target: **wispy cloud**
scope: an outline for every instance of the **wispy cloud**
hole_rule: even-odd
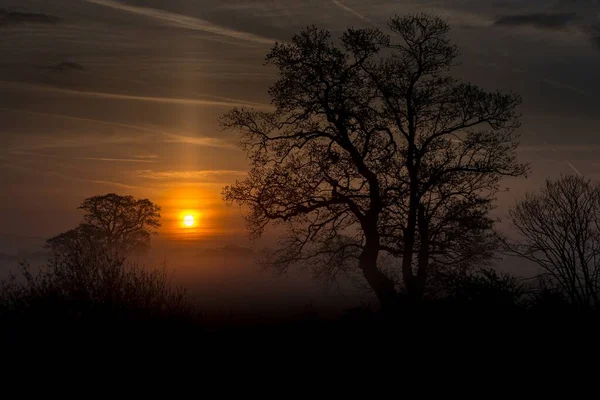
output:
[[[246,32],[236,30],[219,25],[213,23],[205,20],[152,8],[129,5],[117,1],[109,0],[86,0],[87,2],[151,18],[176,27],[202,31],[209,33],[241,40],[264,44],[273,44],[274,40]]]
[[[127,189],[143,189],[145,188],[140,186],[134,185],[130,185],[118,182],[102,180],[101,180],[100,180],[78,179],[80,180],[92,183],[117,187]]]
[[[133,158],[134,159],[120,158],[115,158],[95,157],[79,157],[78,160],[100,161],[105,162],[114,162],[135,163],[155,163],[158,161],[150,160],[139,159]]]
[[[162,134],[163,131],[144,126],[120,123],[116,122],[88,118],[76,117],[68,115],[55,113],[43,112],[21,109],[0,107],[0,111],[28,114],[32,115],[63,119],[78,122],[87,122],[97,124],[105,125],[118,128],[123,128],[157,134]]]
[[[26,151],[12,151],[11,154],[50,158],[68,160],[86,160],[90,161],[113,162],[136,163],[157,163],[157,160],[151,160],[135,158],[121,158],[99,157],[63,157],[55,155],[32,152]]]
[[[542,29],[557,30],[562,30],[566,28],[574,21],[578,19],[576,13],[533,13],[531,14],[525,14],[507,15],[499,17],[495,22],[495,25],[506,26],[529,26]]]
[[[153,154],[149,155],[136,155],[132,156],[133,158],[144,159],[160,159],[161,157],[157,155]]]
[[[47,24],[56,24],[62,21],[62,19],[58,17],[50,15],[38,13],[11,12],[0,8],[0,27],[7,25],[20,24],[30,23]]]
[[[237,149],[236,145],[230,142],[221,139],[208,137],[201,137],[189,136],[173,134],[167,134],[165,141],[167,143],[177,143],[194,145],[211,147],[215,147],[227,149]]]
[[[167,128],[162,128],[119,123],[94,119],[77,117],[61,114],[40,112],[20,109],[6,108],[0,107],[0,111],[28,114],[70,120],[77,122],[87,122],[149,133],[153,135],[147,137],[143,136],[131,137],[126,135],[95,137],[89,137],[79,136],[75,138],[54,138],[50,141],[36,140],[34,145],[30,144],[21,149],[23,154],[27,153],[26,149],[35,150],[48,149],[66,147],[82,147],[95,146],[103,144],[121,144],[144,143],[148,141],[156,142],[161,141],[165,143],[178,143],[230,149],[238,149],[234,143],[221,139],[209,137],[188,136],[177,134],[166,133]],[[161,158],[157,155],[136,155],[131,158],[150,159]]]
[[[53,171],[42,169],[32,168],[12,163],[3,163],[2,166],[8,168],[26,173],[46,176],[55,177],[63,180],[75,182],[81,182],[92,183],[127,189],[148,189],[141,186],[134,185],[130,185],[125,183],[105,180],[90,179],[71,176],[66,175]]]
[[[176,181],[180,180],[183,181],[208,181],[219,180],[226,177],[244,177],[247,175],[247,171],[235,170],[197,170],[177,171],[173,170],[161,171],[145,170],[143,171],[138,171],[136,174],[139,178],[155,180]]]
[[[600,145],[580,144],[556,144],[552,145],[544,140],[542,144],[521,144],[518,148],[518,152],[540,152],[544,151],[559,152],[596,152],[600,151]],[[532,136],[539,137],[535,134],[532,134]]]
[[[67,148],[79,148],[96,147],[106,145],[118,145],[141,144],[146,143],[150,140],[144,136],[131,136],[122,134],[104,135],[87,135],[82,134],[75,136],[62,136],[50,137],[46,135],[29,135],[26,141],[9,146],[12,151],[17,151],[26,152]]]
[[[0,84],[10,87],[15,87],[28,88],[32,90],[37,90],[76,96],[105,99],[129,101],[141,101],[168,104],[203,106],[236,107],[250,107],[260,109],[272,110],[274,108],[269,105],[241,100],[219,97],[207,96],[207,99],[201,99],[179,98],[163,97],[143,96],[100,92],[66,89],[42,85],[36,85],[19,83],[4,81],[0,81]]]
[[[332,1],[335,5],[349,13],[350,13],[359,18],[371,24],[374,24],[374,21],[365,16],[352,8],[344,4],[337,0],[332,0]]]
[[[590,18],[589,13],[582,9],[577,10],[575,6],[576,12],[556,12],[534,13],[516,14],[500,16],[494,20],[494,26],[505,28],[521,30],[527,29],[552,35],[555,39],[580,40],[590,41],[594,46],[600,45],[598,22],[597,18]]]
[[[54,158],[56,159],[63,158],[55,155],[54,155],[38,153],[34,152],[24,151],[13,151],[9,154],[18,155],[23,155],[32,156],[50,158]]]

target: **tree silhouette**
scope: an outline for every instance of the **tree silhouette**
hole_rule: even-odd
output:
[[[85,210],[84,221],[74,229],[60,234],[48,240],[46,245],[56,254],[63,254],[71,256],[76,253],[83,255],[92,247],[97,247],[109,252],[118,259],[126,256],[133,251],[147,248],[150,242],[151,235],[155,233],[154,229],[160,226],[160,208],[149,200],[145,199],[138,200],[131,196],[122,196],[112,193],[85,199],[79,209]]]
[[[556,181],[547,180],[545,185],[538,194],[529,194],[510,211],[510,218],[513,226],[521,237],[512,242],[505,239],[505,243],[509,252],[536,263],[544,270],[544,277],[556,283],[574,304],[584,307],[599,306],[600,294],[600,184],[578,176],[565,176]]]
[[[235,108],[222,118],[222,126],[240,131],[242,148],[248,152],[252,167],[246,179],[224,189],[224,199],[248,207],[247,222],[253,236],[260,236],[268,225],[283,225],[287,231],[269,263],[282,270],[296,263],[311,264],[317,276],[334,277],[341,272],[360,271],[384,307],[396,304],[400,274],[408,294],[416,300],[422,296],[432,266],[462,266],[489,256],[494,244],[491,232],[493,220],[488,216],[501,176],[521,176],[527,168],[515,160],[518,96],[498,92],[488,93],[472,85],[459,82],[448,74],[459,52],[448,40],[449,25],[440,18],[424,14],[391,18],[388,27],[395,35],[390,36],[377,29],[350,29],[341,36],[339,45],[333,42],[329,32],[311,26],[294,36],[291,43],[276,44],[267,57],[267,63],[278,67],[279,78],[269,91],[275,111],[266,112]],[[384,253],[394,257],[396,267],[384,272],[377,262]]]

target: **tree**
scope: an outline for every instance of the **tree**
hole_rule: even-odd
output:
[[[567,295],[571,302],[582,307],[600,306],[600,184],[578,176],[565,176],[556,181],[547,180],[541,191],[536,194],[527,194],[510,212],[510,220],[519,237],[512,241],[504,239],[509,254],[516,255],[533,262],[540,266],[544,272],[543,277],[556,283],[562,291]]]
[[[56,254],[67,254],[72,255],[76,253],[83,255],[93,247],[98,247],[113,254],[119,258],[126,256],[135,250],[145,249],[149,246],[151,235],[155,233],[154,229],[160,227],[160,208],[149,200],[145,199],[138,200],[131,196],[122,196],[113,193],[101,196],[96,196],[86,199],[79,208],[85,211],[84,222],[80,224],[76,228],[60,234],[48,240],[46,245]]]
[[[442,19],[424,14],[392,18],[389,23],[393,38],[378,29],[350,29],[341,36],[339,45],[333,42],[329,32],[311,27],[294,36],[291,43],[276,44],[265,60],[279,69],[279,78],[269,91],[275,111],[263,112],[244,108],[232,110],[222,118],[223,126],[240,132],[242,148],[249,153],[251,169],[246,179],[224,189],[225,200],[248,207],[247,222],[253,236],[260,236],[268,225],[283,225],[287,232],[269,263],[283,270],[298,262],[311,264],[318,276],[334,277],[341,272],[353,272],[358,268],[384,307],[394,305],[398,295],[397,275],[401,275],[406,289],[413,299],[421,299],[431,267],[464,265],[488,257],[493,246],[491,231],[494,222],[489,215],[501,176],[519,176],[525,174],[526,166],[516,162],[518,116],[515,110],[521,99],[513,94],[488,93],[472,85],[459,82],[448,74],[459,54],[448,38],[449,26]],[[383,254],[394,257],[396,267],[384,272],[378,262]]]

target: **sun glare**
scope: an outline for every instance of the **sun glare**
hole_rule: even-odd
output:
[[[195,217],[192,215],[186,215],[183,220],[183,223],[185,227],[194,227],[195,225]]]

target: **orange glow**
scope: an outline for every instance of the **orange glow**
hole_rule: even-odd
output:
[[[179,214],[180,227],[188,229],[191,228],[197,228],[199,224],[199,220],[202,214],[197,211],[191,210],[182,210]]]
[[[211,190],[183,185],[168,187],[161,196],[157,196],[157,202],[162,206],[162,221],[163,225],[160,232],[162,237],[166,237],[172,240],[197,240],[211,237],[219,226],[219,218],[215,215],[219,205],[215,200],[220,200],[218,191],[216,194]]]
[[[153,197],[154,201],[161,206],[161,218],[162,226],[159,231],[160,237],[168,240],[181,241],[192,241],[211,240],[220,236],[236,234],[245,235],[246,231],[240,216],[240,209],[226,206],[221,197],[221,190],[226,183],[205,184],[197,183],[191,184],[178,182],[171,184],[163,188],[162,192]],[[193,225],[191,221],[189,217],[193,217]]]
[[[190,228],[195,226],[195,219],[193,215],[186,215],[183,220],[183,222],[184,226]]]

